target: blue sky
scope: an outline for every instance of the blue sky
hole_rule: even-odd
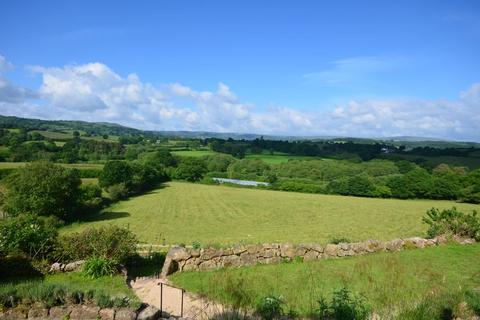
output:
[[[480,141],[479,113],[480,105],[480,1],[433,1],[99,1],[1,1],[0,9],[0,113],[50,119],[60,118],[109,121],[146,129],[230,131],[281,134],[369,136],[418,135]]]

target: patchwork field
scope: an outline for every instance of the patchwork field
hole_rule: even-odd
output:
[[[250,297],[253,305],[262,297],[273,294],[282,296],[287,305],[301,315],[308,315],[318,306],[317,301],[322,297],[329,297],[333,291],[348,285],[349,290],[365,296],[368,302],[377,313],[390,316],[398,309],[407,309],[422,299],[433,294],[441,295],[446,294],[454,295],[460,289],[480,290],[480,264],[473,261],[480,261],[480,244],[467,246],[453,245],[406,251],[395,253],[381,253],[365,256],[300,263],[287,263],[275,265],[266,265],[237,269],[227,269],[211,272],[191,272],[174,274],[170,278],[175,284],[194,292],[201,293],[222,302],[232,302],[241,293]]]
[[[430,207],[447,208],[455,206],[462,210],[480,209],[479,205],[463,204],[447,201],[379,199],[309,194],[216,186],[176,182],[170,182],[163,187],[141,196],[117,203],[91,218],[90,222],[76,223],[63,228],[63,232],[78,231],[88,226],[108,225],[114,223],[127,226],[136,233],[142,242],[158,244],[191,244],[196,241],[203,245],[212,244],[226,245],[240,242],[247,243],[276,242],[327,242],[336,237],[345,237],[353,241],[369,239],[389,240],[398,237],[424,235],[425,227],[420,219]]]

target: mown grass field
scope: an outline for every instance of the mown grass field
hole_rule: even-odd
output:
[[[61,165],[67,168],[86,169],[96,169],[100,170],[103,169],[103,164],[80,163],[66,164],[62,164],[58,163]],[[28,164],[30,163],[26,162],[0,162],[0,170],[3,169],[14,169],[23,167]]]
[[[327,242],[336,237],[346,237],[352,241],[370,239],[388,240],[397,237],[406,237],[424,235],[425,227],[420,219],[430,207],[449,208],[455,205],[462,210],[480,209],[479,205],[463,204],[446,201],[380,199],[308,194],[196,184],[177,182],[170,182],[162,188],[115,204],[91,218],[90,222],[77,223],[63,228],[63,232],[78,231],[90,226],[108,225],[114,223],[127,226],[137,234],[142,242],[157,244],[192,244],[195,240],[203,245],[212,244],[226,245],[240,242],[247,243],[278,242]]]
[[[212,155],[216,154],[218,153],[210,150],[182,150],[180,151],[172,151],[171,153],[178,156],[193,157],[200,157]]]
[[[210,272],[191,272],[175,274],[169,277],[175,284],[194,292],[202,293],[221,302],[232,302],[232,293],[244,292],[252,298],[253,304],[262,297],[273,294],[282,296],[287,305],[302,315],[308,314],[318,306],[317,301],[322,296],[329,297],[333,291],[346,286],[355,293],[365,295],[366,299],[377,313],[391,315],[397,309],[407,308],[432,294],[452,293],[460,289],[480,289],[480,244],[466,246],[452,245],[392,253],[380,253],[365,256],[300,263],[289,263],[274,265],[266,265],[236,269],[226,269]]]
[[[297,156],[285,154],[247,154],[244,158],[251,159],[258,159],[263,161],[269,164],[276,164],[288,162],[290,160],[300,160],[321,159],[317,157],[299,156]]]

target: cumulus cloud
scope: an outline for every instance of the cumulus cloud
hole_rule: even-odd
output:
[[[401,135],[426,136],[480,141],[480,82],[460,93],[457,100],[402,100],[398,99],[356,100],[321,111],[306,111],[284,106],[273,106],[264,111],[253,104],[243,101],[224,83],[219,83],[217,89],[210,91],[199,91],[176,82],[157,86],[144,82],[135,74],[121,76],[104,64],[98,63],[60,67],[33,67],[32,71],[41,75],[42,83],[39,89],[34,91],[14,86],[5,79],[0,79],[0,113],[54,119],[78,119],[90,121],[109,121],[143,129],[160,130],[192,130],[297,135],[329,135],[382,137]],[[35,96],[39,101],[31,102]]]

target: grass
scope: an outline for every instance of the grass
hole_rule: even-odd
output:
[[[180,151],[172,151],[172,154],[179,156],[192,157],[200,157],[212,155],[217,154],[217,152],[209,150],[184,150]]]
[[[377,312],[390,314],[397,308],[404,308],[410,306],[429,294],[450,293],[460,289],[480,289],[480,265],[474,261],[480,261],[480,244],[462,246],[452,245],[392,253],[381,253],[363,256],[303,263],[289,263],[274,265],[266,265],[237,269],[227,269],[210,272],[191,272],[174,274],[170,278],[175,284],[194,292],[201,293],[223,302],[232,302],[232,297],[228,293],[233,284],[236,293],[245,290],[255,301],[264,296],[273,294],[282,295],[287,304],[303,315],[307,314],[316,306],[316,301],[322,296],[328,297],[333,291],[345,286],[357,293],[364,294],[368,301]]]
[[[90,226],[106,225],[115,223],[129,227],[143,242],[157,244],[190,244],[196,240],[203,245],[210,244],[254,243],[271,242],[327,242],[334,238],[344,237],[354,240],[376,239],[385,240],[401,237],[424,235],[425,227],[420,220],[431,207],[449,208],[455,205],[460,210],[480,209],[479,205],[454,203],[450,201],[381,199],[309,194],[218,186],[176,182],[170,182],[164,187],[143,195],[119,202],[105,209],[102,213],[92,217],[90,222],[77,223],[63,228],[63,232],[78,231]]]
[[[103,169],[103,164],[80,163],[69,164],[65,164],[57,163],[67,168],[86,169],[96,169],[100,170]],[[23,167],[28,164],[30,163],[28,162],[0,162],[0,170],[3,169],[14,169]]]
[[[272,164],[276,164],[285,163],[289,161],[290,160],[303,160],[320,159],[316,157],[301,156],[297,156],[285,154],[247,154],[244,158],[251,159],[258,159],[264,161],[265,163]]]

